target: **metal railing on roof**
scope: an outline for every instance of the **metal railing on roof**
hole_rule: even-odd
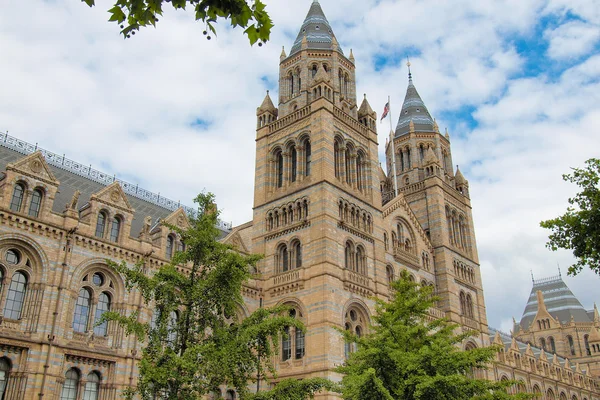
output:
[[[559,275],[555,276],[554,276],[538,279],[534,279],[533,282],[533,286],[556,281],[561,281],[562,279],[563,278]]]
[[[60,155],[49,151],[38,146],[12,136],[7,133],[0,132],[0,145],[26,155],[39,151],[43,154],[47,163],[90,180],[106,186],[111,184],[116,181],[120,184],[125,193],[137,198],[162,207],[166,209],[174,211],[181,207],[190,215],[196,215],[197,210],[165,197],[142,188],[135,184],[130,183],[95,169],[87,165],[82,164]],[[217,225],[220,229],[227,230],[232,230],[232,224],[219,220]]]

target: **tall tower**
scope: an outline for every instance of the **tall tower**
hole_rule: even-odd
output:
[[[251,251],[266,255],[259,266],[262,305],[286,304],[293,308],[292,315],[303,320],[308,329],[306,335],[292,331],[288,340],[283,340],[277,364],[279,378],[321,376],[334,378],[333,369],[344,361],[345,353],[353,349],[345,344],[335,326],[361,332],[367,329],[373,303],[370,296],[385,294],[383,265],[375,261],[383,250],[381,228],[381,193],[379,188],[378,149],[375,114],[365,99],[359,109],[356,104],[354,59],[351,50],[348,58],[343,52],[319,3],[314,0],[289,55],[281,51],[278,108],[273,103],[268,92],[257,112],[256,167],[253,219],[251,231]],[[321,398],[338,398],[332,394]]]
[[[406,94],[394,135],[393,143],[386,148],[387,168],[389,178],[397,179],[399,190],[404,196],[426,233],[434,249],[437,292],[441,299],[439,306],[450,319],[471,329],[476,329],[484,333],[480,338],[484,342],[488,330],[483,292],[472,216],[468,182],[458,169],[453,174],[450,140],[448,133],[441,134],[435,119],[433,119],[415,87],[409,65],[409,80]],[[393,171],[392,152],[395,151],[396,169]]]

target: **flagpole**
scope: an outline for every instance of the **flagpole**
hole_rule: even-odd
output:
[[[390,142],[392,154],[393,167],[392,169],[394,186],[394,190],[395,196],[393,197],[398,197],[397,175],[395,149],[392,133],[393,132],[392,125],[391,105],[390,96],[388,96],[388,112],[390,124]]]

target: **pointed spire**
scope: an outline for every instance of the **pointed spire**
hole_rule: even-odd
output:
[[[600,332],[599,332],[597,327],[593,326],[592,327],[590,330],[590,334],[588,338],[588,340],[590,343],[595,342],[600,342]]]
[[[313,1],[290,52],[291,55],[303,49],[309,48],[311,49],[328,50],[333,49],[343,54],[342,50],[337,43],[334,47],[334,42],[335,36],[329,23],[318,1]],[[304,39],[307,42],[304,44]]]
[[[287,57],[285,50],[285,48],[286,47],[282,46],[282,51],[280,56],[280,60],[282,60]]]
[[[273,114],[277,115],[277,109],[274,105],[271,99],[269,94],[269,90],[267,90],[266,95],[261,105],[257,110],[257,115],[258,115],[264,112],[270,112]]]
[[[412,119],[410,119],[409,124],[409,133],[414,133],[415,131],[415,127],[414,123]]]
[[[527,343],[527,345],[526,349],[525,354],[529,356],[534,356],[533,349],[532,351],[531,344],[529,343]]]
[[[463,185],[467,182],[463,175],[462,174],[457,164],[457,167],[455,175],[455,182],[457,186],[459,185]]]
[[[449,132],[448,133],[448,129],[446,126],[445,131],[445,137],[448,141],[450,139]]]
[[[561,366],[560,365],[560,361],[559,363],[558,357],[556,353],[554,353],[552,360],[552,364],[555,365]]]
[[[579,363],[577,362],[576,361],[575,368],[575,372],[578,373],[582,373],[582,371]]]
[[[366,116],[372,116],[373,112],[373,111],[367,99],[366,94],[364,94],[364,98],[358,111],[358,115],[359,117]]]
[[[355,63],[355,59],[353,54],[353,50],[351,48],[350,52],[349,59],[353,64]]]
[[[428,147],[426,152],[424,161],[425,165],[434,164],[439,164],[439,161],[431,147]]]
[[[412,79],[412,74],[410,71],[410,61],[406,63],[409,68],[409,81],[404,101],[396,129],[395,136],[400,136],[410,132],[410,123],[413,122],[416,132],[435,132],[434,121],[417,91]]]
[[[510,349],[518,352],[519,350],[517,342],[515,338],[513,336],[511,343]]]
[[[436,120],[434,117],[434,122],[433,129],[434,127],[434,132],[439,133],[440,133],[439,130],[439,128]]]
[[[313,85],[320,82],[328,82],[330,81],[330,77],[329,75],[325,70],[322,65],[319,65],[317,72],[313,80]]]
[[[504,342],[502,340],[499,332],[497,330],[496,333],[494,337],[493,344],[500,345],[500,346],[504,346]]]
[[[596,303],[594,303],[594,316],[593,320],[596,325],[600,324],[600,315],[598,311],[598,309]]]

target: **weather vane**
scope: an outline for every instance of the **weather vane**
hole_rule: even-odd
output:
[[[407,61],[406,66],[407,64],[409,74],[409,78],[411,78],[411,72],[410,67],[411,65],[409,57],[407,55]]]

